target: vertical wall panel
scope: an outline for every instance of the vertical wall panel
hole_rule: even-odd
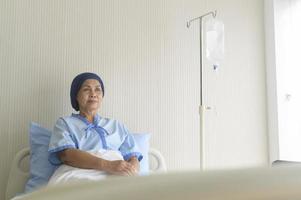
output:
[[[216,169],[267,166],[267,161],[268,155],[266,99],[265,58],[263,8],[264,1],[260,0],[246,0],[242,1],[236,0],[221,1],[217,0],[207,0],[207,6],[208,10],[212,10],[216,9],[218,13],[217,17],[225,23],[225,58],[216,74],[212,69],[212,67],[205,61],[205,103],[213,108],[206,112],[205,142],[204,146],[205,158],[204,162],[206,169]]]

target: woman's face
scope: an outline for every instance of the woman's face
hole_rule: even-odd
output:
[[[102,101],[103,97],[103,92],[100,84],[97,80],[93,79],[87,79],[82,85],[77,95],[77,99],[79,106],[79,110],[81,111],[94,112],[98,110]]]

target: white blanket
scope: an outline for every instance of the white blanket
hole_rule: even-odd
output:
[[[87,169],[83,169],[70,166],[66,165],[61,165],[54,173],[50,179],[48,183],[48,185],[53,185],[72,181],[73,182],[78,182],[84,180],[93,180],[95,181],[105,179],[108,175],[106,172],[97,170]],[[119,151],[107,150],[101,150],[103,151],[95,152],[88,152],[92,154],[103,159],[104,159],[112,161],[115,160],[123,160],[123,157]]]

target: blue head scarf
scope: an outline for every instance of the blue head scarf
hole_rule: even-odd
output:
[[[77,96],[78,92],[80,89],[82,84],[88,79],[94,79],[98,81],[99,81],[100,84],[103,92],[103,97],[104,95],[104,87],[103,83],[101,79],[97,74],[88,72],[87,72],[77,75],[73,80],[71,86],[70,92],[71,104],[73,108],[77,111],[79,110],[79,106],[77,100]]]

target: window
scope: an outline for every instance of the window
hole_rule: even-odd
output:
[[[268,102],[269,121],[270,153],[270,161],[280,160],[293,161],[301,161],[301,74],[301,55],[300,51],[301,45],[301,0],[266,0],[265,5],[266,27],[266,45],[267,67]]]

